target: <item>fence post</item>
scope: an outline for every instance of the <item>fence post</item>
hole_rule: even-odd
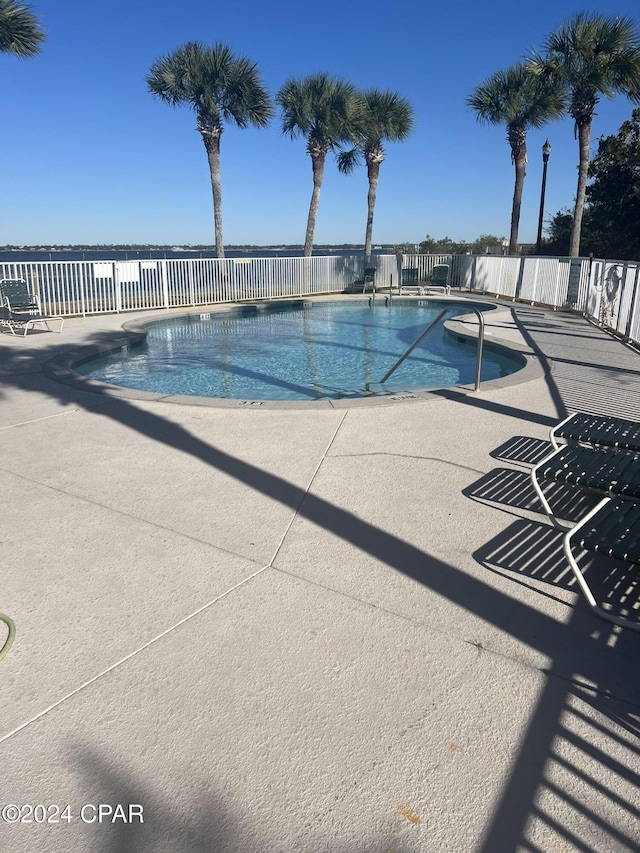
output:
[[[635,275],[633,287],[633,291],[631,303],[628,320],[626,325],[625,336],[629,341],[631,338],[631,332],[634,318],[638,308],[640,284],[640,264],[637,264],[635,271]]]
[[[560,266],[559,262],[556,266],[555,277],[555,283],[553,301],[553,311],[557,310],[559,306],[559,300],[558,296],[560,280]]]
[[[116,313],[121,313],[122,309],[122,296],[120,279],[119,268],[119,263],[114,261],[114,273],[113,275],[114,287],[115,307]]]
[[[187,262],[188,273],[189,291],[189,301],[191,306],[195,306],[195,293],[193,271],[193,263],[194,263],[192,259],[188,259]]]
[[[538,282],[539,272],[539,260],[537,257],[534,272],[532,290],[530,305],[534,305]]]
[[[82,274],[79,277],[81,283],[80,286],[80,296],[81,312],[83,317],[86,316],[85,307],[85,294],[88,287],[88,271],[91,270],[92,286],[94,286],[93,269],[93,263],[86,264],[83,260],[78,264]]]
[[[232,259],[231,261],[233,273],[232,278],[232,287],[233,301],[239,301],[238,296],[237,271],[235,260]]]
[[[163,298],[165,308],[169,309],[169,295],[167,277],[167,263],[166,259],[164,259],[159,261],[160,267],[160,276]]]

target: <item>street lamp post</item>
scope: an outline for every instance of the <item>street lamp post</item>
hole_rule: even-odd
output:
[[[541,248],[542,231],[543,223],[544,205],[546,185],[547,167],[551,149],[551,145],[547,139],[542,147],[543,163],[543,170],[541,192],[540,206],[537,235],[536,248],[536,254],[540,254]]]

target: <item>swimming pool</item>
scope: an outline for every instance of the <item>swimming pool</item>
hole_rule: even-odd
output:
[[[353,398],[396,393],[408,389],[429,390],[474,382],[476,366],[476,346],[436,326],[382,387],[378,382],[448,303],[436,302],[369,302],[362,300],[341,302],[299,302],[246,306],[219,313],[199,313],[152,323],[145,327],[148,333],[144,344],[84,362],[73,369],[91,379],[148,392],[217,398],[286,401]],[[486,346],[482,366],[482,380],[498,378],[520,369],[523,361]],[[464,304],[449,312],[448,317],[469,312]],[[371,382],[372,392],[364,389]]]

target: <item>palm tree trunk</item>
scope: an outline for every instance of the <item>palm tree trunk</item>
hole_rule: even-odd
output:
[[[572,227],[570,239],[569,256],[574,257],[579,257],[582,224],[586,192],[590,154],[590,138],[592,115],[578,122],[579,159],[578,182]]]
[[[309,211],[305,240],[304,251],[304,257],[310,257],[312,253],[315,227],[321,187],[323,179],[324,169],[326,154],[323,152],[315,152],[311,154],[313,177],[313,189]]]
[[[221,129],[217,128],[208,131],[200,130],[206,148],[210,171],[214,211],[214,221],[216,254],[218,258],[225,258],[222,228],[222,200],[220,170],[220,145]]]
[[[371,267],[372,235],[372,230],[380,165],[380,161],[376,156],[367,157],[368,179],[369,184],[368,195],[368,209],[365,239],[364,258],[364,268]]]
[[[517,254],[518,233],[524,184],[526,173],[527,152],[526,147],[526,137],[523,131],[514,131],[510,136],[510,141],[512,153],[512,159],[515,169],[515,181],[512,208],[510,238],[508,251],[511,256]]]

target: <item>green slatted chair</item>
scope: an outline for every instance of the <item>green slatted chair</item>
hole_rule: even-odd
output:
[[[603,554],[632,564],[636,567],[640,566],[640,503],[607,497],[602,500],[587,516],[565,535],[563,543],[564,550],[571,569],[582,591],[594,612],[603,619],[631,630],[640,631],[640,622],[614,613],[604,608],[596,599],[573,555],[572,548],[577,546],[590,551]],[[640,617],[640,612],[635,605],[636,611]]]
[[[56,331],[61,332],[64,324],[64,318],[60,316],[51,316],[43,315],[39,298],[28,286],[26,281],[19,279],[5,279],[0,281],[0,325],[7,326],[15,336],[17,328],[22,329],[24,337],[33,325],[43,325],[50,331],[50,321],[59,321],[60,325]]]
[[[0,281],[0,327],[7,327],[15,336],[16,332],[15,329],[21,326],[20,319],[17,315],[13,314],[8,302],[4,295],[3,286],[6,281]]]
[[[418,279],[418,269],[417,268],[403,268],[401,271],[401,282],[399,292],[400,295],[423,295],[423,289]]]
[[[534,466],[531,471],[532,483],[546,513],[557,528],[567,529],[568,525],[562,523],[556,518],[543,490],[541,481],[550,481],[568,483],[593,492],[640,502],[640,454],[611,449],[578,445],[563,445]]]
[[[434,266],[426,284],[424,286],[424,291],[427,293],[434,290],[438,290],[448,295],[449,295],[451,289],[449,283],[449,266],[445,264],[440,264]]]
[[[554,448],[559,449],[559,439],[578,442],[589,445],[611,447],[635,451],[640,451],[640,423],[620,418],[593,415],[579,412],[571,414],[552,429],[550,433],[550,439]]]

